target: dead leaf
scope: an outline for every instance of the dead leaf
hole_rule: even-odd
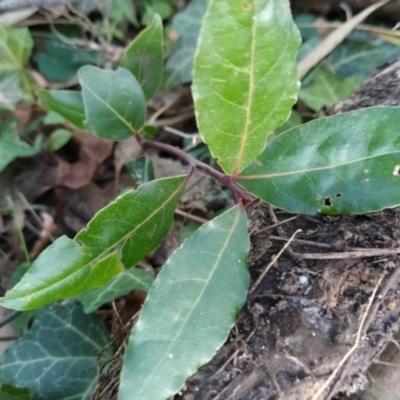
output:
[[[111,154],[113,146],[113,142],[103,139],[85,131],[79,130],[74,135],[74,139],[79,141],[79,160],[72,164],[69,171],[59,183],[61,186],[72,189],[82,188],[90,183],[97,169]]]

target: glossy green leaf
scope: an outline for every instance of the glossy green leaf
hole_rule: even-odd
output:
[[[57,129],[50,135],[48,144],[49,150],[50,152],[54,152],[58,150],[68,143],[68,142],[72,137],[72,133],[70,130],[64,129]]]
[[[197,121],[200,133],[218,162],[228,174],[237,174],[262,152],[266,144],[268,135],[288,118],[299,88],[296,57],[300,41],[299,33],[293,22],[288,0],[254,0],[250,1],[236,0],[211,0],[208,11],[204,19],[195,60],[192,90],[195,104]]]
[[[120,66],[130,71],[135,76],[142,87],[146,100],[151,99],[162,82],[164,65],[163,44],[163,27],[160,17],[155,15],[152,24],[138,35],[128,48],[120,64]]]
[[[31,328],[0,357],[0,381],[16,387],[29,389],[35,400],[63,399],[76,400],[90,400],[98,379],[98,365],[104,364],[112,355],[112,349],[108,345],[112,339],[100,318],[95,315],[88,315],[84,313],[79,305],[75,303],[71,303],[64,305],[53,305],[39,311],[38,315]]]
[[[186,183],[186,176],[156,180],[140,186],[137,191],[129,191],[96,214],[85,229],[78,233],[74,241],[64,236],[59,238],[40,255],[20,281],[0,302],[4,307],[23,310],[36,308],[61,299],[75,297],[91,289],[103,286],[114,276],[122,271],[137,264],[148,254],[158,247],[172,226],[175,208]]]
[[[42,105],[47,109],[55,112],[69,121],[79,128],[84,128],[84,124],[85,114],[82,96],[80,92],[64,90],[62,91],[51,91],[41,90],[39,93],[39,98]]]
[[[27,28],[19,29],[9,28],[0,24],[0,109],[14,110],[17,103],[22,100],[32,100],[32,88],[33,82],[28,73],[24,68],[30,56],[33,45],[33,41]]]
[[[319,119],[289,130],[275,137],[260,156],[244,170],[238,178],[238,183],[255,196],[277,207],[296,213],[305,213],[309,214],[324,213],[336,214],[343,213],[362,214],[400,205],[400,107],[373,107],[356,111]]]
[[[87,66],[80,69],[78,75],[81,86],[86,118],[85,124],[87,128],[97,135],[110,140],[121,140],[129,138],[136,132],[140,131],[145,122],[146,112],[146,103],[142,88],[135,77],[127,69],[121,68],[116,71],[109,71],[90,66]]]
[[[20,140],[16,126],[16,121],[9,120],[0,124],[0,172],[9,164],[18,157],[29,157],[33,156],[37,154],[41,151],[42,147],[42,142],[40,137],[38,136],[32,146],[27,143]]]
[[[178,39],[171,47],[170,54],[168,55],[165,67],[165,87],[171,88],[181,84],[191,82],[192,76],[193,63],[199,32],[200,32],[201,22],[207,8],[208,0],[192,0],[185,9],[174,16],[172,22],[172,27],[178,35]]]
[[[130,173],[139,185],[154,180],[154,166],[152,161],[149,157],[145,156],[142,156],[130,161],[126,164],[126,167]]]
[[[299,93],[299,97],[307,106],[316,111],[321,109],[324,106],[331,106],[346,98],[357,88],[364,78],[363,76],[358,76],[343,78],[331,72],[323,66],[319,66],[310,73],[306,84],[303,85]]]
[[[125,354],[120,383],[119,400],[139,399],[144,400],[165,400],[178,391],[183,386],[186,379],[190,376],[202,365],[209,361],[226,339],[240,309],[245,301],[249,278],[249,274],[246,263],[249,241],[245,212],[236,206],[203,226],[195,233],[174,253],[158,275],[149,293],[138,321],[133,330]]]
[[[152,274],[147,270],[139,268],[132,268],[115,276],[103,287],[93,289],[76,298],[83,306],[85,312],[89,313],[93,312],[103,305],[129,293],[133,290],[149,291],[154,279]]]

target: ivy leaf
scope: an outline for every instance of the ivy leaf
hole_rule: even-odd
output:
[[[193,61],[195,56],[196,46],[201,26],[201,22],[206,10],[208,2],[207,0],[192,0],[183,11],[178,13],[173,17],[172,24],[174,30],[178,35],[177,41],[172,45],[171,50],[166,62],[165,71],[165,87],[171,88],[181,84],[191,82],[192,78]]]
[[[299,33],[292,19],[288,0],[267,0],[242,2],[242,0],[211,0],[208,11],[204,19],[195,60],[192,90],[200,134],[226,173],[236,175],[262,152],[266,144],[268,134],[284,123],[289,116],[299,88],[296,57],[300,41]]]
[[[144,124],[146,115],[146,103],[142,88],[135,77],[127,69],[121,68],[116,71],[109,71],[90,66],[85,66],[79,70],[78,75],[80,83],[82,87],[82,93],[86,118],[86,127],[98,136],[111,140],[121,140],[129,138],[136,132],[140,131]]]
[[[37,308],[58,300],[77,296],[91,289],[103,286],[114,276],[121,272],[124,268],[130,268],[139,262],[148,254],[157,248],[173,224],[174,211],[186,183],[186,176],[156,180],[140,186],[137,191],[128,192],[96,214],[85,229],[78,233],[74,241],[64,236],[59,238],[41,254],[16,286],[7,292],[5,297],[0,302],[4,307],[22,310]]]
[[[9,164],[18,157],[29,157],[33,156],[37,154],[41,151],[42,147],[42,139],[38,136],[35,141],[33,146],[31,146],[27,143],[20,140],[18,134],[15,121],[9,120],[0,124],[0,172]]]
[[[155,14],[152,24],[138,35],[128,48],[120,64],[120,66],[128,70],[135,76],[142,87],[146,101],[151,99],[160,85],[163,77],[164,60],[163,49],[163,29],[162,22],[159,16]]]
[[[57,113],[72,123],[79,128],[83,129],[84,127],[85,111],[81,92],[62,90],[64,91],[51,91],[41,90],[39,93],[39,98],[42,105],[47,109]]]
[[[50,152],[54,152],[58,150],[64,146],[69,142],[73,135],[71,131],[66,129],[62,129],[60,128],[51,133],[51,134],[48,141],[48,149]]]
[[[1,382],[20,388],[28,388],[35,400],[61,399],[78,400],[89,400],[97,382],[98,376],[98,358],[101,354],[100,365],[112,357],[112,350],[107,346],[111,340],[109,333],[100,318],[95,315],[84,314],[80,306],[74,302],[64,305],[53,305],[39,311],[32,327],[3,354],[0,359],[0,378]]]
[[[186,379],[190,376],[202,365],[209,361],[226,339],[240,309],[245,301],[249,278],[246,260],[249,244],[245,212],[236,206],[201,227],[174,253],[156,278],[141,312],[139,320],[133,330],[125,354],[118,399],[164,400],[176,393],[183,385]]]
[[[0,108],[10,110],[14,110],[18,101],[23,100],[31,100],[32,96],[32,80],[28,72],[24,68],[30,56],[33,46],[33,41],[27,28],[19,29],[12,29],[0,24],[0,58],[1,62],[0,83]]]
[[[154,279],[152,274],[148,271],[138,268],[132,268],[119,274],[114,277],[103,287],[90,290],[76,298],[83,306],[85,312],[90,313],[95,311],[102,305],[115,300],[117,298],[123,296],[136,289],[136,290],[149,291]]]
[[[299,93],[299,97],[307,106],[316,111],[321,109],[324,106],[331,106],[348,97],[359,85],[363,81],[364,77],[360,76],[356,76],[347,78],[342,78],[334,74],[323,66],[317,66],[307,77]]]
[[[372,107],[353,112],[336,115],[331,117],[318,119],[286,131],[271,140],[264,152],[237,177],[239,185],[257,197],[280,208],[296,213],[314,214],[318,213],[339,214],[344,213],[359,214],[377,211],[385,208],[398,206],[400,202],[400,108],[392,107]]]
[[[76,74],[79,68],[89,64],[101,64],[105,58],[101,52],[79,48],[75,45],[62,40],[57,37],[53,37],[46,42],[46,43],[44,52],[37,53],[35,57],[38,67],[40,73],[49,81],[66,82]]]

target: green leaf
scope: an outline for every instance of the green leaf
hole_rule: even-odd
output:
[[[167,59],[165,69],[165,87],[171,88],[181,84],[191,82],[194,56],[202,19],[206,11],[208,0],[192,0],[184,10],[174,16],[172,24],[174,29],[178,35],[178,40],[173,45],[170,53]]]
[[[262,152],[266,144],[268,134],[284,123],[289,116],[299,88],[296,57],[300,41],[299,33],[292,19],[288,0],[260,0],[256,1],[230,0],[211,0],[208,11],[204,19],[195,60],[193,84],[192,88],[199,131],[210,150],[226,173],[236,175]]]
[[[173,5],[171,3],[175,0],[144,0],[141,2],[144,9],[143,14],[141,20],[142,24],[145,25],[149,23],[153,20],[154,16],[158,14],[162,20],[167,19],[171,17],[174,11]]]
[[[133,290],[149,291],[154,279],[152,274],[146,270],[138,268],[132,268],[119,274],[112,278],[104,287],[93,289],[76,298],[83,306],[85,312],[89,313],[93,312],[103,305],[129,293]]]
[[[138,263],[148,254],[159,246],[173,224],[174,210],[186,184],[186,176],[156,180],[140,186],[137,191],[129,191],[96,214],[85,229],[78,233],[74,241],[64,236],[59,238],[40,255],[20,281],[0,302],[4,307],[22,310],[37,308],[58,300],[77,296],[91,289],[103,286],[114,276],[121,272],[124,268],[130,268]]]
[[[347,213],[358,214],[376,211],[389,207],[394,207],[400,204],[400,177],[398,171],[400,167],[400,107],[372,107],[356,111],[319,119],[284,132],[273,139],[262,154],[242,172],[237,181],[242,187],[257,197],[277,207],[296,213],[305,213],[309,214],[324,213],[334,214]]]
[[[162,269],[151,288],[138,321],[133,330],[125,354],[120,384],[119,400],[139,399],[144,400],[165,400],[178,391],[187,379],[202,365],[209,361],[226,339],[240,309],[245,301],[249,280],[249,274],[246,264],[249,241],[245,212],[236,206],[203,226],[186,241],[171,257]]]
[[[15,110],[17,103],[24,100],[28,102],[31,98],[21,87],[21,81],[23,72],[18,70],[14,71],[0,71],[0,109],[8,110],[11,111]]]
[[[109,333],[100,318],[95,315],[84,314],[80,306],[74,302],[66,305],[53,305],[39,311],[37,318],[28,332],[12,346],[6,350],[0,359],[0,381],[21,388],[28,388],[35,400],[63,399],[74,400],[89,400],[97,382],[98,376],[98,360],[101,365],[113,356],[111,348],[107,346],[111,340]]]
[[[9,164],[18,157],[29,157],[33,156],[37,154],[41,151],[42,147],[42,141],[39,135],[35,141],[33,147],[24,142],[20,140],[18,134],[15,121],[9,120],[0,124],[0,172]]]
[[[14,110],[18,101],[23,100],[32,100],[32,81],[28,73],[24,68],[30,56],[33,45],[33,41],[27,28],[19,29],[15,29],[9,28],[0,24],[0,58],[1,62],[0,69],[0,109]]]
[[[66,120],[64,117],[57,113],[53,111],[49,111],[46,115],[43,121],[43,124],[48,125],[55,125],[64,123]]]
[[[83,129],[85,116],[84,106],[81,92],[63,90],[65,91],[51,91],[41,90],[39,93],[39,98],[42,105],[47,109],[55,112],[69,121],[79,128]]]
[[[149,140],[153,140],[155,137],[158,131],[158,128],[155,126],[149,125],[145,125],[142,129],[142,133],[145,138]]]
[[[49,150],[50,152],[54,152],[58,150],[64,146],[72,137],[72,132],[66,129],[57,129],[50,135],[48,144]]]
[[[129,161],[126,165],[126,167],[135,180],[138,185],[154,180],[154,168],[152,160],[146,156],[141,156],[136,159]]]
[[[358,76],[367,76],[376,70],[375,69],[384,63],[392,61],[400,56],[400,47],[376,37],[367,32],[355,31],[350,34],[347,39],[329,55],[328,60],[330,67],[339,75],[343,77]]]
[[[100,52],[96,51],[76,48],[78,47],[72,43],[68,43],[67,40],[63,41],[56,37],[47,41],[45,51],[37,54],[36,59],[39,71],[45,78],[51,81],[65,82],[72,78],[77,72],[80,67],[89,64],[97,64],[101,62],[103,57]]]
[[[151,99],[160,85],[163,77],[164,58],[163,51],[163,29],[162,22],[159,16],[155,14],[152,24],[138,35],[128,48],[119,66],[127,69],[135,76],[142,87],[146,101]]]
[[[0,400],[31,400],[32,398],[29,392],[29,390],[25,389],[20,389],[4,384],[3,383],[0,392]]]
[[[299,93],[299,97],[307,106],[316,111],[321,109],[324,106],[328,106],[333,105],[346,98],[357,88],[364,78],[363,76],[356,76],[347,78],[343,78],[330,72],[326,67],[320,65],[311,72],[307,80],[307,85],[303,85]]]
[[[125,69],[121,68],[116,71],[107,71],[91,66],[87,66],[80,69],[78,76],[81,85],[86,118],[86,124],[87,128],[97,135],[110,140],[121,140],[129,138],[136,132],[140,131],[144,124],[146,115],[146,103],[142,89],[140,85],[132,74]]]
[[[28,328],[29,324],[38,311],[36,310],[29,310],[22,313],[12,320],[10,324],[14,330],[19,331],[24,331]],[[12,275],[9,284],[9,288],[13,287],[20,281],[24,274],[28,271],[31,266],[31,262],[25,262],[20,264]]]

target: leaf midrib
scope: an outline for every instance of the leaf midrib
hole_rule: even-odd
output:
[[[54,286],[61,283],[79,273],[85,268],[89,266],[93,267],[100,260],[108,253],[119,244],[125,240],[141,227],[141,226],[147,222],[152,218],[163,208],[171,201],[171,199],[177,195],[186,181],[185,178],[178,187],[168,199],[142,222],[138,225],[134,229],[110,246],[97,256],[79,269],[75,271],[71,274],[67,275],[61,279],[59,278],[54,282],[50,285],[48,285],[37,290],[30,294],[23,296],[26,297],[37,296],[39,293],[45,291]],[[17,299],[22,296],[18,295],[15,297],[9,297],[8,300]]]
[[[161,366],[165,361],[171,349],[186,326],[190,318],[197,306],[200,301],[203,297],[205,291],[209,285],[211,280],[217,269],[219,265],[222,256],[225,252],[227,248],[236,227],[239,222],[240,218],[240,210],[238,209],[236,214],[235,219],[229,232],[218,256],[216,261],[211,269],[209,276],[205,282],[203,288],[200,293],[197,299],[192,308],[188,314],[185,321],[182,323],[181,327],[178,331],[168,347],[160,361],[154,369],[152,373],[144,383],[138,395],[142,394],[144,390],[148,385]]]
[[[128,122],[125,118],[112,107],[94,92],[87,84],[82,81],[81,80],[81,85],[87,89],[93,96],[110,110],[117,118],[121,120],[126,127],[134,134],[137,132]]]
[[[235,180],[242,180],[261,179],[278,177],[285,176],[321,171],[334,169],[340,167],[367,160],[393,154],[400,153],[400,149],[395,151],[387,152],[356,159],[332,165],[299,170],[276,173],[256,175],[240,175],[235,177]]]
[[[255,18],[256,12],[254,12],[252,16],[253,26],[252,24],[251,38],[250,65],[248,69],[249,77],[249,84],[248,99],[246,113],[244,129],[243,135],[241,139],[240,147],[238,155],[234,168],[233,175],[237,175],[241,168],[243,160],[245,149],[249,134],[249,130],[251,119],[250,119],[252,108],[254,96],[254,75],[255,53],[255,44],[256,30],[257,22]]]

